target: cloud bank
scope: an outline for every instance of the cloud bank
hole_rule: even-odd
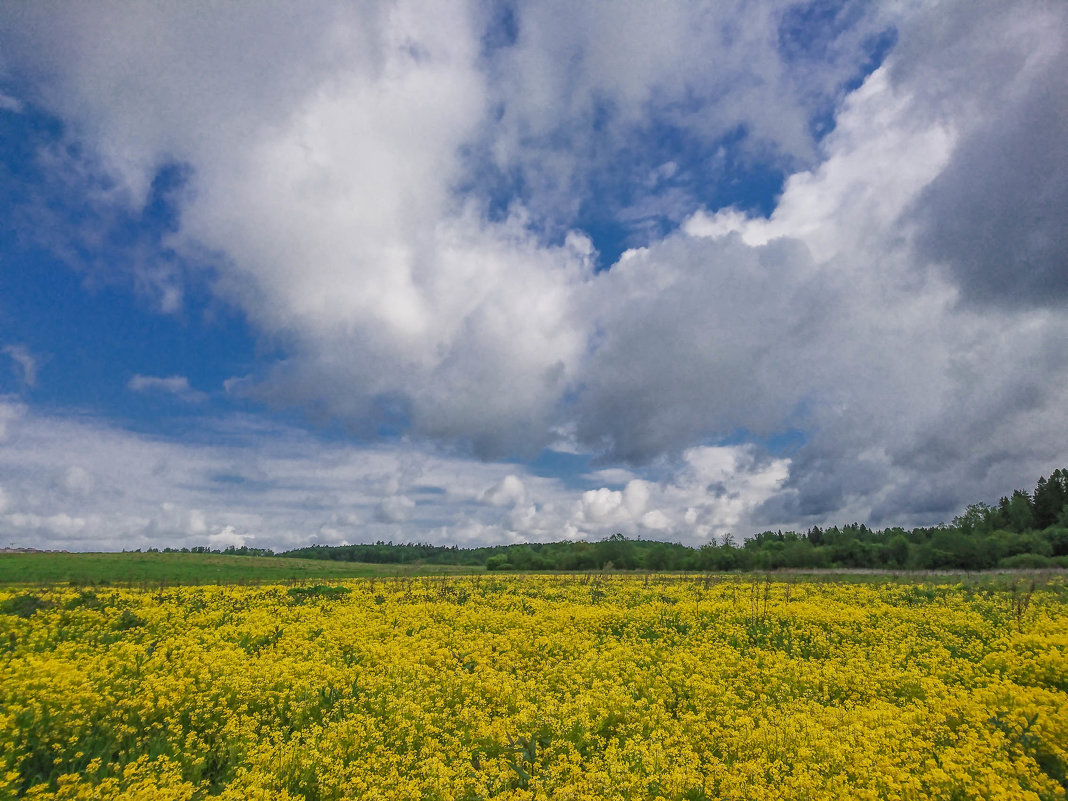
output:
[[[787,475],[786,461],[762,458],[747,446],[689,448],[678,462],[662,466],[658,483],[629,475],[619,490],[599,485],[604,476],[594,475],[578,480],[585,490],[516,464],[488,464],[409,444],[362,447],[342,442],[328,442],[297,428],[266,424],[246,418],[220,419],[179,441],[130,432],[86,416],[43,415],[12,399],[0,400],[0,419],[7,420],[0,446],[0,528],[13,543],[72,550],[242,545],[282,549],[317,543],[329,545],[365,541],[424,542],[465,545],[571,539],[600,539],[616,532],[698,543],[734,532],[750,510],[771,497]]]

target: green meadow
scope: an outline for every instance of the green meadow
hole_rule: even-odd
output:
[[[436,565],[412,565],[378,564],[275,557],[258,557],[215,554],[167,553],[58,553],[0,553],[0,584],[48,584],[52,583],[93,584],[143,584],[147,583],[200,584],[298,581],[383,576],[433,575],[479,572],[479,568]]]

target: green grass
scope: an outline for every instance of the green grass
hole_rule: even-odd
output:
[[[407,565],[336,562],[321,560],[272,557],[255,557],[209,554],[162,553],[17,553],[0,555],[0,584],[45,584],[54,583],[91,584],[143,584],[147,583],[202,584],[254,582],[258,581],[323,580],[360,577],[408,575],[433,575],[480,572],[480,569],[438,565]]]
[[[252,557],[215,554],[129,553],[50,553],[0,554],[0,584],[46,584],[65,583],[88,585],[107,583],[140,585],[149,583],[194,584],[306,581],[317,582],[333,579],[390,576],[418,576],[483,572],[483,568],[428,564],[415,565],[380,564],[272,557]],[[978,572],[805,570],[773,572],[769,574],[773,581],[803,581],[861,583],[954,584],[1005,587],[1033,578],[1040,588],[1055,579],[1063,584],[1067,572],[1061,569],[1005,572]],[[752,581],[765,578],[763,572],[714,574],[714,580]],[[682,580],[692,580],[702,573],[668,573]],[[516,574],[508,572],[493,575],[504,576]],[[576,571],[597,574],[601,571]]]

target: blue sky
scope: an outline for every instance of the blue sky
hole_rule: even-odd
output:
[[[815,2],[726,5],[398,3],[311,4],[300,14],[238,3],[222,8],[0,4],[0,540],[73,550],[244,543],[280,548],[384,539],[467,544],[603,537],[614,532],[695,543],[857,519],[875,525],[934,523],[1064,466],[1068,412],[1060,395],[1068,375],[1065,198],[1063,8],[1035,1],[1007,10],[996,4]]]

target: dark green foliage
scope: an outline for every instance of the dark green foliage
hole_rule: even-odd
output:
[[[28,618],[35,614],[36,612],[50,607],[52,603],[32,594],[22,594],[13,597],[0,604],[0,613],[19,616],[17,617]]]
[[[358,562],[374,564],[407,564],[424,563],[473,566],[483,565],[491,549],[482,548],[470,549],[461,549],[455,546],[437,546],[419,543],[399,545],[380,541],[373,544],[361,544],[341,546],[323,546],[315,545],[286,552],[282,555],[292,558],[307,558],[343,562]]]
[[[509,562],[508,555],[504,554],[497,554],[488,558],[486,562],[486,569],[492,571],[515,569],[514,565]]]
[[[319,585],[305,586],[292,587],[287,591],[289,595],[294,601],[299,602],[311,600],[327,600],[341,597],[351,592],[351,588],[341,586]]]
[[[1032,505],[1035,527],[1041,529],[1045,529],[1058,524],[1068,508],[1068,471],[1062,469],[1053,472],[1049,479],[1040,478],[1033,494]]]
[[[1055,526],[1047,529],[1044,534],[1049,543],[1053,556],[1068,556],[1068,527],[1062,526]]]
[[[132,612],[128,609],[124,609],[116,620],[114,625],[117,630],[128,630],[141,627],[145,624],[144,620]]]
[[[1044,773],[1068,789],[1068,764],[1045,746],[1042,739],[1034,734],[1032,730],[1038,720],[1038,712],[1020,721],[1006,721],[996,714],[988,720],[988,724],[997,729],[1005,736],[1007,746],[1011,750],[1016,750],[1034,759]]]
[[[1049,557],[1031,553],[1026,553],[1009,557],[999,560],[998,567],[1008,569],[1036,569],[1056,567],[1056,563]]]
[[[221,551],[212,549],[206,546],[183,547],[179,549],[170,547],[164,548],[162,552],[167,553],[197,553],[201,554],[214,553],[220,553],[228,555],[268,557],[274,555],[274,550],[267,548],[256,548],[242,545],[244,546],[229,546]],[[155,548],[150,548],[145,552],[152,553],[160,552]]]
[[[68,611],[80,608],[100,609],[106,605],[96,593],[91,590],[87,590],[81,592],[67,603],[65,607]]]

